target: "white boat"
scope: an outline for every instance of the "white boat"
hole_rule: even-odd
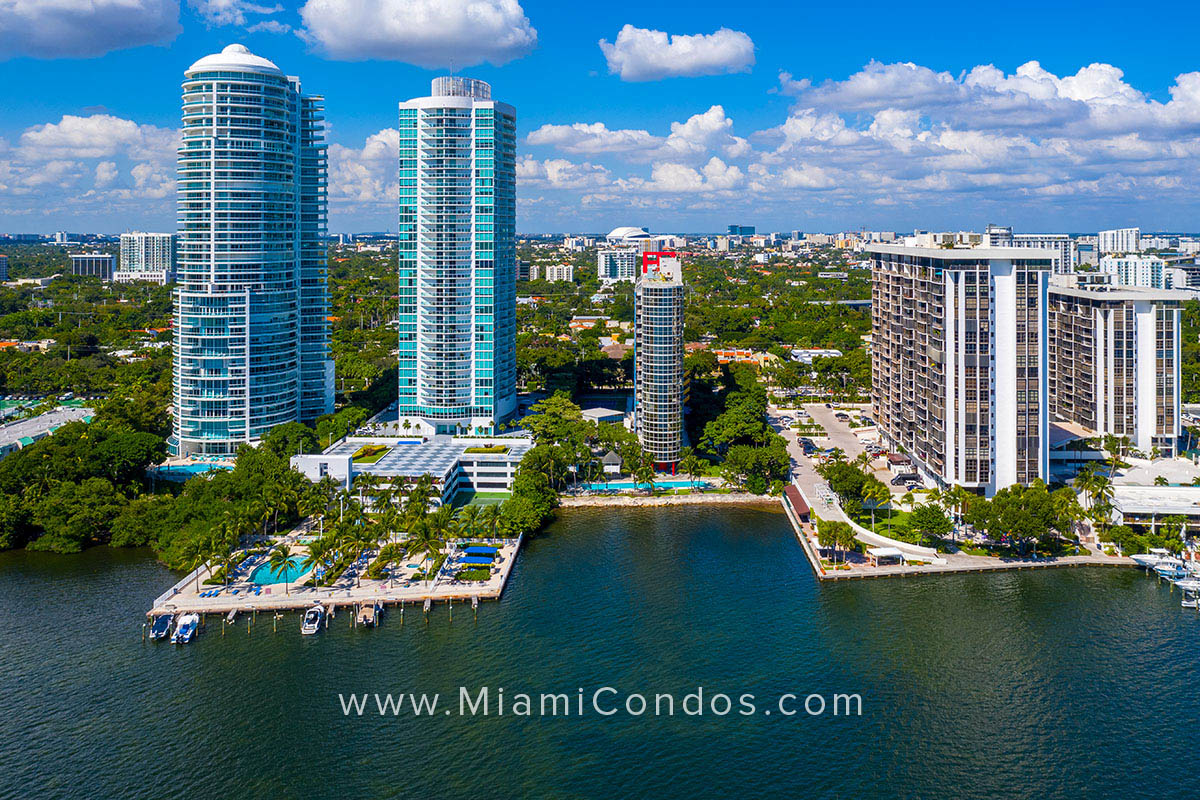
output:
[[[150,630],[150,639],[155,640],[164,639],[170,634],[172,622],[174,621],[174,614],[163,614],[153,618]]]
[[[226,618],[226,623],[231,624],[235,621],[237,614],[237,609],[231,609],[228,614]]]
[[[363,625],[367,627],[373,627],[377,624],[378,614],[377,606],[373,605],[364,605],[359,608],[357,622],[359,625]]]
[[[1192,578],[1179,580],[1175,582],[1175,586],[1179,587],[1183,592],[1183,596],[1181,600],[1181,606],[1185,608],[1195,608],[1200,609],[1200,580]]]
[[[1162,560],[1153,567],[1153,571],[1161,578],[1173,580],[1183,579],[1188,576],[1188,571],[1184,564],[1180,559],[1168,558]]]
[[[319,630],[325,615],[325,608],[318,604],[311,607],[305,611],[301,627],[301,634],[308,635],[316,634]]]
[[[1129,557],[1138,565],[1147,569],[1152,569],[1165,560],[1171,559],[1172,557],[1169,551],[1163,548],[1150,548],[1146,554],[1136,554]]]
[[[200,621],[198,613],[187,613],[180,616],[174,632],[171,637],[170,641],[174,644],[180,643],[185,644],[190,643],[196,632]]]

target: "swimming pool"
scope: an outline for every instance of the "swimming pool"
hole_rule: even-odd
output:
[[[184,482],[197,475],[219,470],[229,470],[233,468],[232,464],[220,463],[191,463],[156,468],[151,471],[155,476],[169,481]]]
[[[298,556],[294,556],[289,559],[287,568],[277,572],[273,571],[270,564],[265,563],[256,568],[250,575],[250,581],[259,585],[267,585],[293,582],[306,572],[302,564],[303,559]]]
[[[607,483],[580,483],[580,488],[592,491],[617,490],[628,490],[636,488],[646,490],[650,489],[650,485],[645,483],[637,484],[631,481],[615,481]],[[681,480],[670,479],[672,480],[656,480],[654,484],[655,489],[674,488],[706,488],[709,484],[702,480],[694,482],[685,479]]]

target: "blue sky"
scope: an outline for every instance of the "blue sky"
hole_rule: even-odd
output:
[[[1194,4],[1095,2],[1082,11],[1073,4],[1010,2],[1000,11],[947,2],[826,4],[617,2],[589,4],[519,0],[313,0],[285,5],[265,0],[15,0],[0,6],[0,97],[0,231],[172,229],[174,218],[174,145],[182,71],[195,59],[235,41],[272,60],[326,98],[331,141],[331,231],[394,228],[396,101],[427,93],[429,78],[452,70],[491,81],[496,97],[517,106],[519,123],[519,231],[602,231],[623,223],[663,231],[717,231],[733,221],[778,230],[977,228],[992,220],[1031,230],[1085,231],[1114,226],[1195,231],[1200,160],[1200,75],[1193,48],[1173,45],[1173,31],[1196,30],[1200,12]]]

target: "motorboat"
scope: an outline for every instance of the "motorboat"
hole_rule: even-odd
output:
[[[372,604],[370,605],[364,605],[360,607],[358,613],[357,624],[369,627],[373,627],[377,624],[378,618],[378,609],[376,605]]]
[[[228,614],[225,620],[226,624],[232,624],[236,619],[237,613],[237,609],[231,609]]]
[[[199,615],[193,612],[184,614],[180,616],[174,632],[171,637],[172,644],[186,644],[190,642],[196,633],[200,620]]]
[[[154,617],[151,624],[150,631],[150,639],[157,640],[167,638],[170,633],[172,624],[174,620],[174,614],[162,614]]]
[[[1160,561],[1153,569],[1156,574],[1161,578],[1165,578],[1171,580],[1176,580],[1186,578],[1189,573],[1187,568],[1181,560],[1169,558]]]
[[[1137,565],[1148,570],[1152,569],[1165,560],[1171,559],[1172,557],[1169,551],[1163,548],[1150,548],[1147,553],[1141,554],[1135,554],[1130,557]]]
[[[322,605],[316,604],[305,611],[302,622],[301,631],[302,635],[312,635],[318,633],[325,616],[325,610]]]
[[[1185,608],[1195,608],[1200,609],[1200,580],[1193,578],[1189,578],[1176,581],[1174,585],[1180,588],[1183,592],[1183,596],[1181,602],[1181,606]]]

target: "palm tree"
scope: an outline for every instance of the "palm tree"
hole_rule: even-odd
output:
[[[315,573],[318,568],[324,568],[327,560],[332,551],[331,543],[323,537],[309,543],[307,554],[301,563],[303,569],[314,572],[313,581],[314,586],[319,585],[319,580]]]
[[[653,464],[647,457],[643,455],[635,470],[635,478],[638,485],[645,484],[649,486],[649,493],[653,494],[655,487],[655,478],[656,474]]]
[[[443,545],[427,519],[418,522],[409,533],[408,538],[401,542],[408,556],[421,554],[423,564],[434,561],[441,552]],[[430,578],[430,567],[424,569],[426,583]]]
[[[434,490],[432,477],[425,473],[415,482],[409,491],[405,504],[405,511],[422,519],[428,512],[428,506],[433,498]]]
[[[1085,500],[1085,510],[1090,507],[1093,493],[1096,488],[1097,475],[1094,469],[1090,466],[1081,470],[1074,480],[1074,488],[1082,495]]]
[[[468,505],[460,510],[458,516],[461,526],[461,531],[466,538],[470,539],[475,537],[481,517],[480,507],[476,505]]]
[[[863,499],[871,502],[871,530],[875,531],[875,517],[877,509],[882,505],[890,501],[891,493],[886,486],[876,480],[867,485],[863,493]]]
[[[272,574],[284,576],[285,594],[290,595],[290,583],[287,579],[287,570],[290,565],[290,561],[292,554],[290,547],[286,544],[281,544],[271,551],[268,560],[268,564]]]
[[[500,506],[497,504],[492,504],[485,507],[481,513],[480,523],[488,532],[489,538],[493,539],[497,538],[497,533],[501,519]]]
[[[690,447],[682,449],[679,465],[679,469],[689,478],[689,483],[694,486],[697,475],[702,473],[704,469],[702,461],[696,454],[694,448]]]

